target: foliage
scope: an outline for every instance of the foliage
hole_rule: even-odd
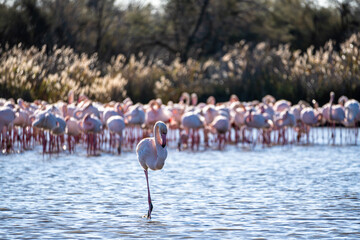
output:
[[[0,43],[3,49],[7,44],[12,47],[20,43],[27,48],[34,46],[41,49],[44,44],[49,52],[55,46],[72,48],[77,53],[85,53],[89,55],[96,53],[101,62],[110,62],[112,57],[121,54],[129,60],[132,54],[136,56],[141,53],[148,59],[161,59],[168,65],[178,57],[183,64],[190,58],[200,60],[223,55],[227,49],[242,40],[256,44],[263,42],[268,42],[272,48],[282,44],[290,44],[290,49],[304,51],[312,45],[317,49],[323,46],[330,38],[336,41],[334,47],[338,50],[341,42],[360,30],[360,2],[356,0],[332,0],[332,4],[325,8],[316,5],[316,1],[302,0],[224,0],[220,1],[206,0],[189,1],[177,0],[165,0],[161,8],[155,8],[150,4],[145,5],[135,1],[127,6],[121,5],[122,1],[107,0],[16,0],[0,2]]]
[[[139,101],[144,103],[155,97],[161,98],[165,102],[170,100],[178,101],[181,93],[185,91],[197,93],[201,101],[205,101],[208,96],[213,95],[219,100],[227,100],[231,94],[235,94],[242,100],[260,99],[267,94],[271,94],[278,98],[285,98],[295,102],[303,99],[310,102],[314,97],[322,104],[328,101],[328,95],[330,91],[335,91],[338,97],[345,94],[350,98],[360,97],[360,33],[354,34],[340,45],[339,50],[335,49],[333,41],[329,41],[317,50],[310,46],[305,52],[291,50],[289,44],[272,47],[267,41],[255,44],[240,41],[230,48],[220,58],[208,58],[205,62],[189,58],[185,63],[181,62],[180,58],[176,58],[168,64],[159,59],[150,59],[141,54],[131,55],[129,59],[120,54],[112,58],[109,64],[101,65],[97,55],[78,54],[72,48],[58,47],[48,50],[45,46],[40,49],[33,47],[26,49],[20,44],[11,48],[5,48],[0,54],[0,83],[1,97],[21,97],[27,100],[42,99],[52,102],[62,99],[66,101],[69,90],[73,90],[76,95],[85,94],[93,99],[104,102],[112,100],[120,101],[129,95],[135,102]]]

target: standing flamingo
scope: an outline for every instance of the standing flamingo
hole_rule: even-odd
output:
[[[110,135],[112,140],[110,143],[110,148],[112,147],[111,145],[115,146],[116,144],[116,134],[120,135],[119,136],[119,143],[117,149],[119,154],[121,153],[122,141],[123,136],[122,135],[123,130],[125,127],[125,125],[124,118],[120,116],[112,116],[107,120],[106,124],[110,132]]]
[[[8,152],[11,150],[12,146],[10,136],[10,134],[8,133],[10,125],[12,124],[16,116],[12,108],[8,107],[1,107],[0,105],[0,140],[2,139],[1,143],[1,147],[0,149],[1,151],[3,147],[6,146],[6,151]]]
[[[345,111],[343,106],[339,104],[335,105],[333,105],[334,97],[335,96],[334,92],[331,92],[330,94],[329,111],[329,115],[330,123],[332,123],[332,132],[331,137],[333,140],[333,144],[335,144],[335,124],[338,123],[342,123],[345,118]],[[340,137],[342,133],[340,127]]]
[[[227,133],[230,129],[230,121],[229,117],[224,114],[221,114],[217,116],[210,125],[210,128],[212,128],[214,132],[218,134],[217,138],[219,142],[219,149],[222,149],[222,147],[225,147],[226,140],[225,137],[226,131]]]
[[[301,110],[301,113],[300,118],[303,124],[305,125],[304,128],[305,134],[306,132],[307,143],[309,143],[309,138],[310,128],[311,126],[315,126],[320,123],[320,122],[322,118],[322,113],[317,110],[318,109],[314,109],[311,107],[306,107]],[[317,101],[313,100],[314,105],[316,106],[316,102]]]
[[[195,145],[196,145],[198,150],[199,148],[200,140],[199,129],[204,127],[205,125],[205,119],[198,113],[194,111],[190,111],[185,113],[182,117],[181,124],[184,128],[186,131],[187,135],[191,137],[191,147],[193,150]],[[191,134],[190,132],[191,129]]]
[[[149,186],[148,175],[148,167],[152,170],[159,170],[163,168],[167,154],[166,141],[167,127],[164,122],[158,121],[154,126],[154,137],[146,138],[140,141],[136,148],[137,157],[140,164],[143,168],[145,173],[147,184],[148,196],[148,200],[149,208],[147,218],[151,220],[151,214],[153,207],[151,199]]]
[[[245,126],[251,129],[253,128],[257,129],[258,133],[258,137],[256,138],[259,138],[260,130],[268,129],[273,127],[273,123],[272,120],[268,119],[267,119],[260,113],[253,113],[254,111],[252,107],[248,112],[246,112],[244,117],[245,121]],[[270,139],[267,138],[270,138],[265,135],[267,134],[263,134],[264,138],[263,137],[263,142],[268,144],[270,143]],[[251,141],[245,138],[245,133],[244,136],[244,141],[249,142],[250,144]],[[253,136],[251,132],[251,134],[251,139]]]
[[[86,133],[87,137],[87,144],[88,144],[87,148],[87,152],[88,154],[92,154],[92,149],[93,151],[93,155],[96,155],[97,143],[97,134],[101,132],[102,130],[102,124],[99,118],[96,117],[96,115],[87,113],[80,123],[82,130]]]

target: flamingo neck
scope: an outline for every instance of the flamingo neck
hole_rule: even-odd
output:
[[[332,119],[332,114],[333,100],[333,96],[331,96],[330,100],[329,113],[329,117],[331,121]]]
[[[166,147],[164,147],[160,144],[162,144],[161,135],[159,129],[159,124],[156,124],[154,127],[154,135],[156,147],[157,157],[155,167],[156,165],[155,169],[162,169],[163,165],[164,167],[165,160],[167,156],[167,152]]]
[[[159,125],[157,123],[154,127],[154,135],[156,146],[156,147],[160,146],[161,148],[161,138],[159,129]]]

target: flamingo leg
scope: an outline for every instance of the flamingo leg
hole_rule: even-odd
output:
[[[118,154],[121,154],[122,140],[122,133],[123,132],[119,133],[119,144],[117,150],[118,150]]]
[[[153,209],[153,207],[151,199],[149,185],[148,176],[148,172],[149,171],[145,170],[144,171],[146,178],[147,184],[148,196],[148,200],[149,208],[147,218],[150,219],[151,219],[151,213]]]

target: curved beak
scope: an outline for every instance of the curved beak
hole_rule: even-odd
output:
[[[162,147],[164,148],[166,145],[166,134],[162,133],[161,135],[162,141]]]

